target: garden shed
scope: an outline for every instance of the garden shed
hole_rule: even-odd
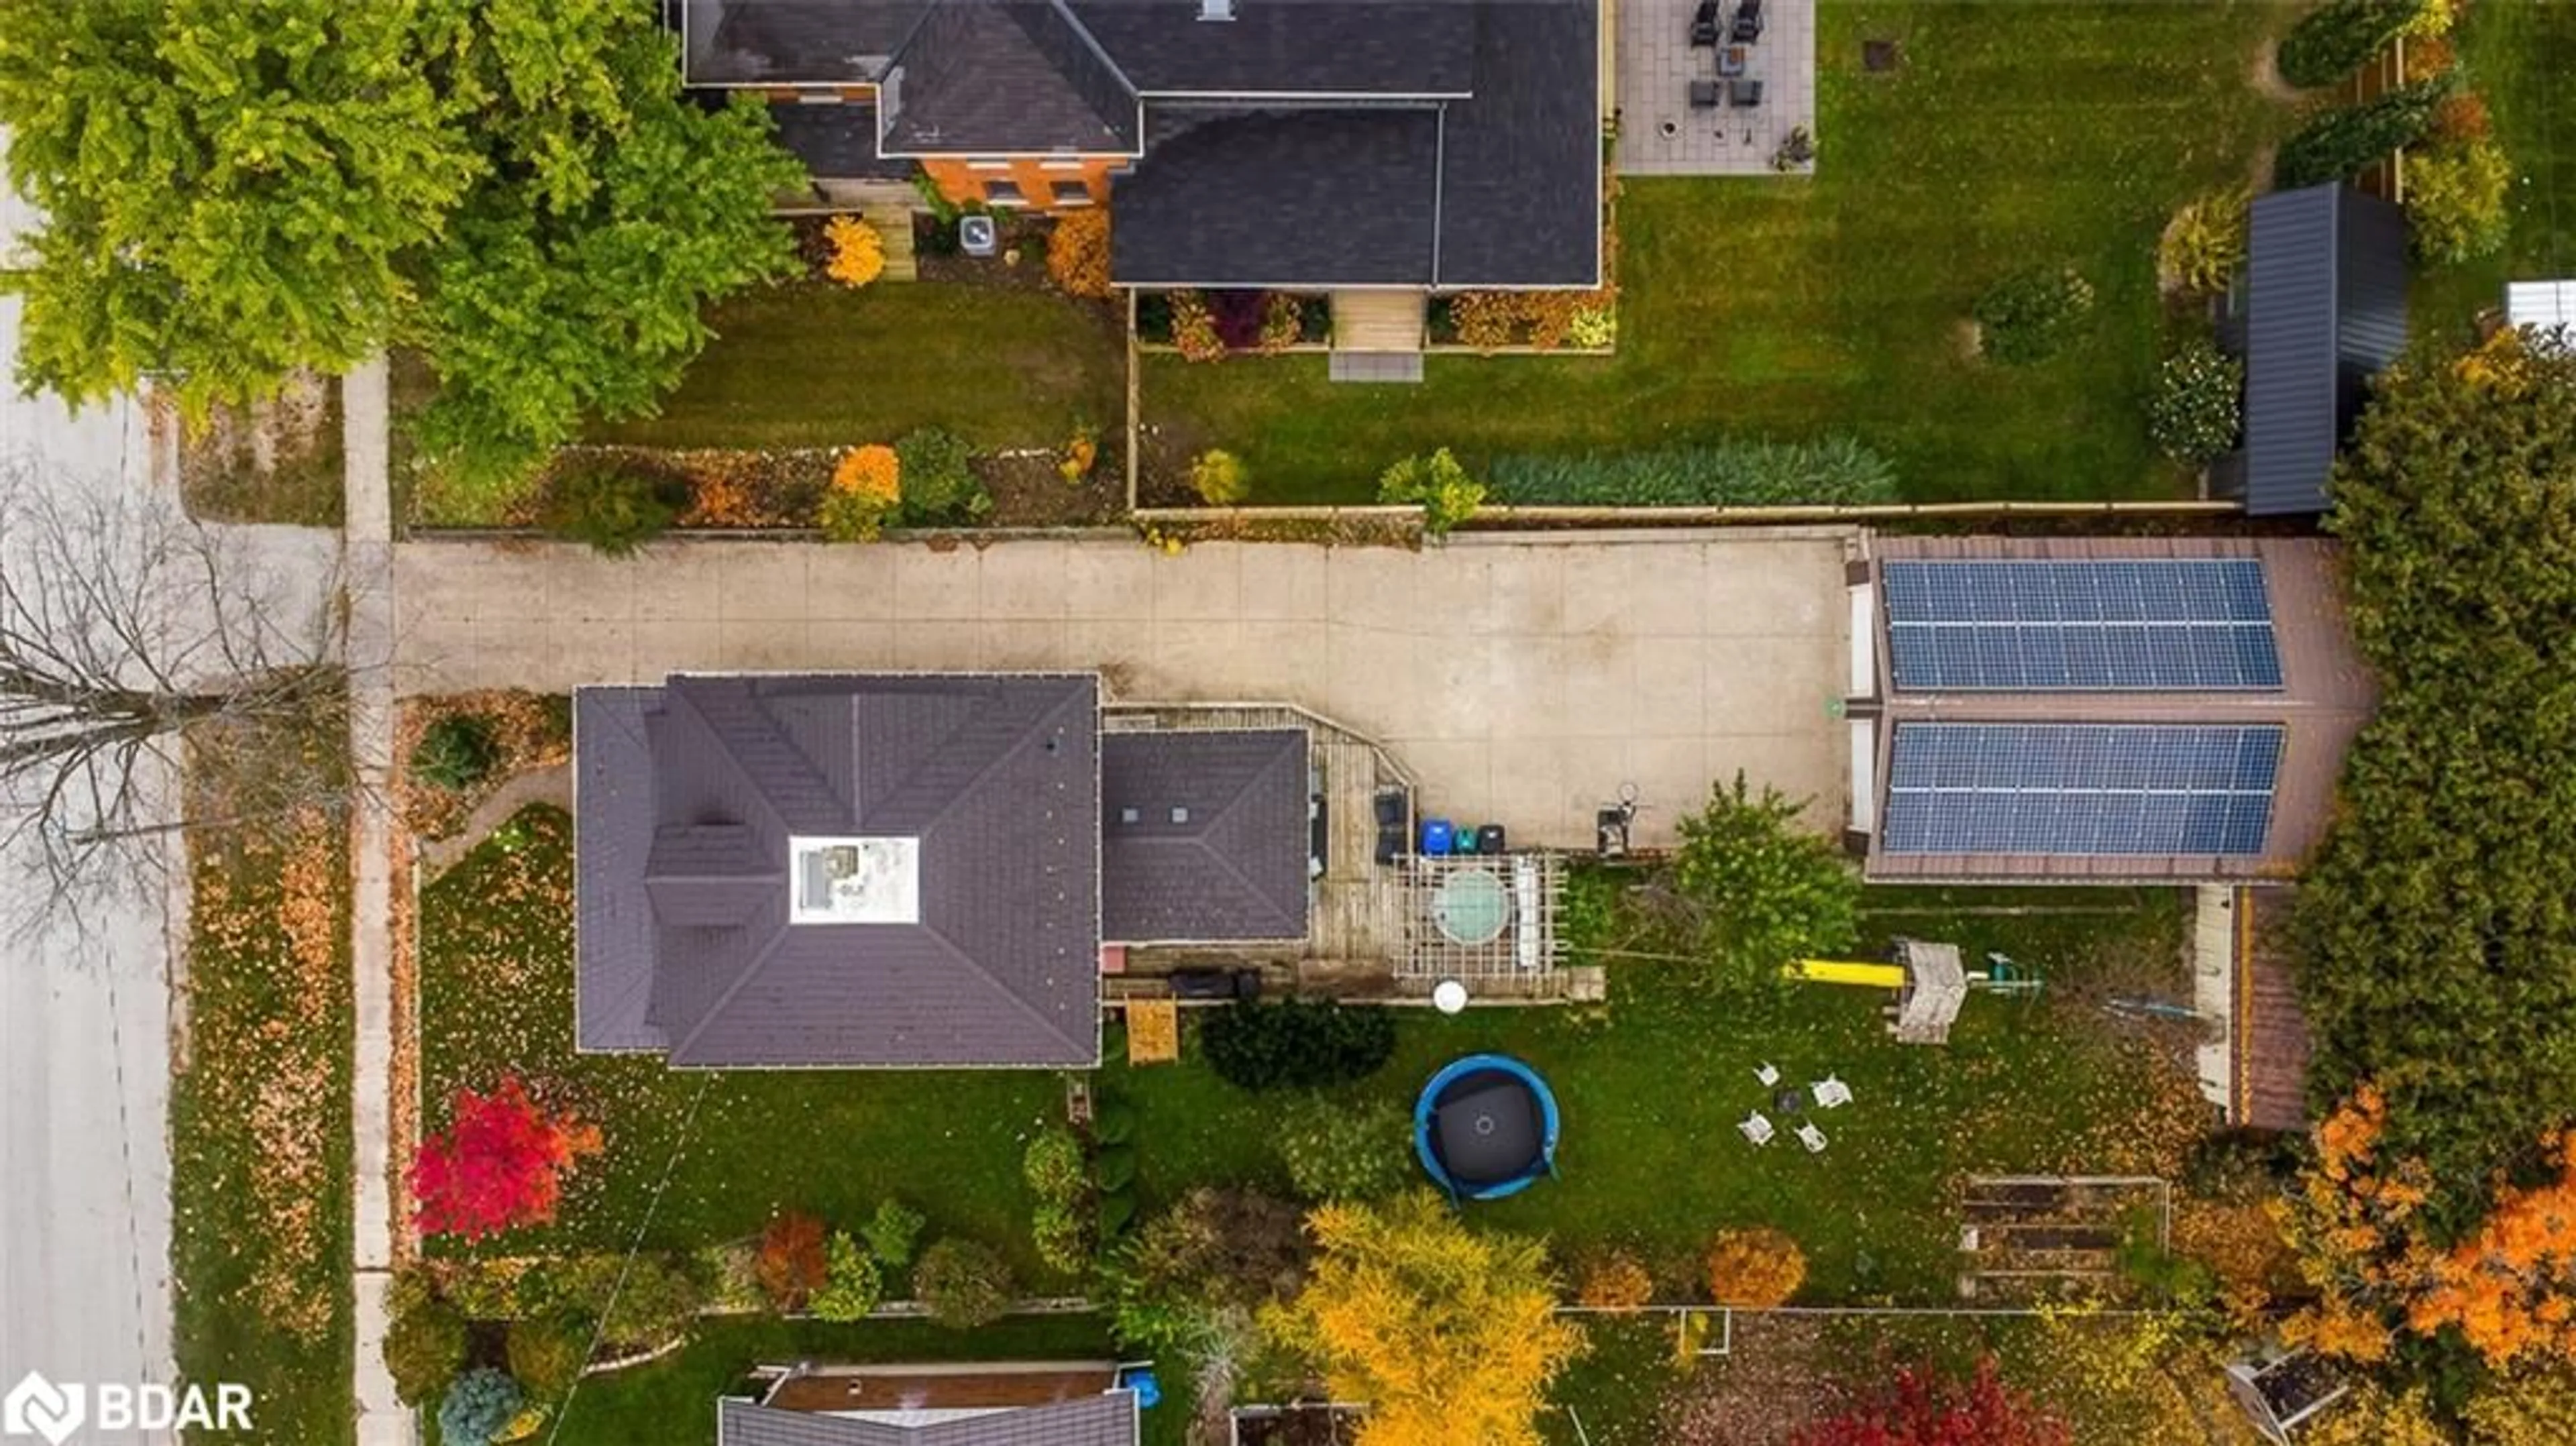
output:
[[[2335,457],[2359,417],[2371,378],[2403,352],[2407,339],[2407,229],[2400,207],[2339,183],[2265,195],[2252,205],[2248,268],[2241,299],[2246,371],[2242,496],[2249,515],[2321,514],[2327,507],[2326,487]]]

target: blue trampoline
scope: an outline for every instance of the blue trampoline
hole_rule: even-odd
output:
[[[1416,1105],[1415,1132],[1416,1151],[1425,1170],[1454,1199],[1493,1200],[1516,1194],[1543,1176],[1553,1175],[1559,1128],[1558,1107],[1545,1081],[1522,1062],[1504,1055],[1480,1054],[1459,1059],[1441,1069],[1426,1084]]]

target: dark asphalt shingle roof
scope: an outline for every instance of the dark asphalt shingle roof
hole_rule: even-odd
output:
[[[2396,358],[2406,346],[2407,234],[2399,207],[2337,183],[2257,197],[2251,213],[2247,283],[2245,425],[2246,508],[2253,515],[2318,513],[2327,506],[2326,487],[2337,451],[2349,435],[2367,397],[2369,378]]]
[[[882,159],[878,153],[876,107],[863,99],[828,104],[774,103],[770,108],[779,144],[803,163],[810,177],[818,180],[909,179],[915,167],[909,159]]]
[[[1495,0],[1483,6],[1475,51],[1475,98],[1448,106],[1442,144],[1438,286],[1590,286],[1598,284],[1601,222],[1597,7],[1563,0]]]
[[[1097,1058],[1098,692],[1092,676],[674,676],[660,689],[583,690],[575,704],[583,729],[578,829],[582,1048],[666,1047],[674,1066],[1083,1065]],[[788,840],[796,836],[918,838],[919,922],[789,925]],[[611,766],[634,770],[611,782],[597,776]]]
[[[1197,0],[1069,0],[1070,8],[1141,92],[1236,96],[1293,94],[1456,95],[1471,89],[1477,0],[1236,0],[1231,21],[1202,21]]]
[[[1138,1413],[1133,1392],[1120,1390],[1093,1397],[911,1427],[804,1412],[772,1409],[729,1398],[718,1403],[718,1446],[1134,1446],[1138,1438]]]
[[[1431,108],[1408,109],[1257,111],[1212,118],[1152,144],[1133,172],[1112,179],[1112,275],[1120,283],[1226,286],[1423,285],[1430,281],[1434,241],[1433,206],[1439,155],[1438,116]]]
[[[894,61],[895,78],[881,94],[886,116],[885,151],[896,154],[1024,154],[1053,151],[1126,153],[1135,150],[1140,116],[1133,91],[1063,9],[1045,0],[941,0],[922,21]]]
[[[684,73],[689,84],[853,84],[874,81],[933,0],[677,0],[676,8],[684,44]]]
[[[1306,935],[1309,897],[1308,736],[1301,730],[1195,730],[1106,734],[1102,740],[1102,927],[1104,939],[1129,943],[1297,939]]]

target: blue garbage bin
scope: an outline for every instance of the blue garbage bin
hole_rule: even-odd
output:
[[[1446,819],[1432,818],[1423,820],[1421,832],[1421,853],[1427,856],[1445,856],[1451,852],[1453,839],[1452,823]]]
[[[1151,1409],[1160,1402],[1159,1382],[1153,1370],[1147,1367],[1135,1367],[1121,1372],[1117,1380],[1120,1386],[1134,1391],[1139,1409]]]

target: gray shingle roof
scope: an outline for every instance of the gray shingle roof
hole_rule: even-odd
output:
[[[2407,240],[2403,212],[2394,205],[2338,183],[2261,196],[2252,204],[2247,281],[2245,431],[2246,506],[2251,515],[2317,513],[2327,506],[2326,487],[2337,451],[2359,417],[2371,376],[2401,354],[2407,342]]]
[[[684,0],[670,6],[683,33],[685,79],[692,85],[864,83],[874,81],[933,0]]]
[[[907,1428],[878,1422],[767,1408],[735,1399],[718,1403],[718,1446],[1134,1446],[1138,1438],[1138,1413],[1133,1392],[1120,1390],[1089,1398]]]
[[[1133,171],[1113,179],[1112,274],[1120,283],[1228,286],[1424,285],[1431,279],[1439,150],[1439,116],[1429,108],[1418,109],[1251,111],[1212,117],[1152,145]]]
[[[582,789],[578,801],[580,1042],[585,1049],[665,1047],[674,1066],[1088,1065],[1097,1057],[1098,734],[1096,680],[1089,676],[676,676],[659,689],[584,690],[576,699]],[[918,923],[789,924],[788,846],[797,836],[918,838]]]
[[[1308,736],[1301,730],[1188,731],[1105,734],[1102,740],[1103,937],[1125,942],[1299,939],[1309,925]]]
[[[886,121],[883,148],[889,154],[1024,154],[1055,151],[1122,154],[1136,149],[1140,115],[1133,90],[1061,7],[1043,0],[940,0],[908,39],[893,64],[898,80],[881,92]]]
[[[1196,0],[1069,0],[1069,8],[1144,93],[1250,96],[1266,94],[1455,95],[1470,90],[1479,0],[1236,0],[1231,21],[1203,21]]]

